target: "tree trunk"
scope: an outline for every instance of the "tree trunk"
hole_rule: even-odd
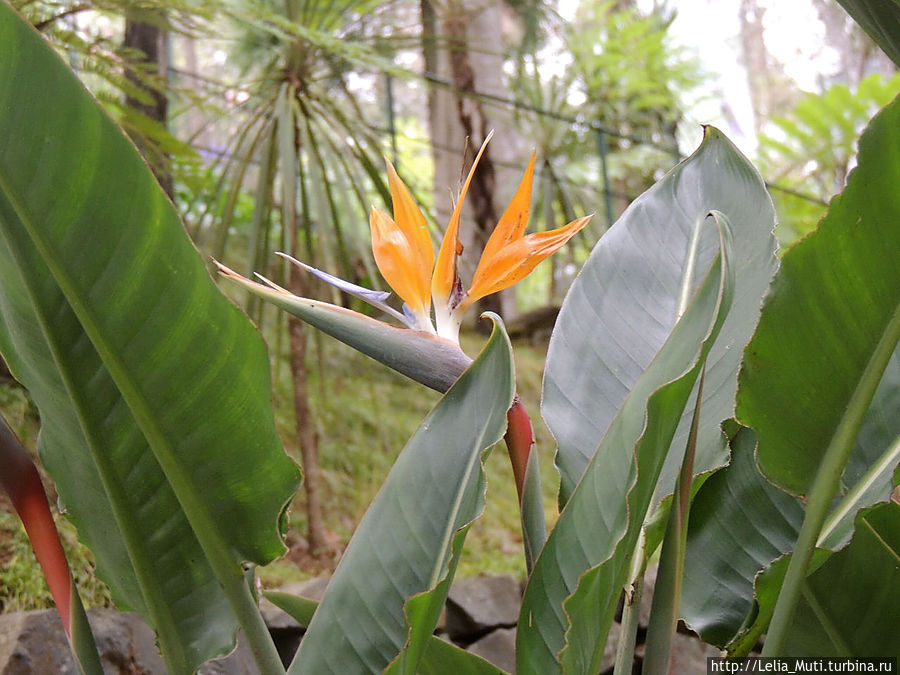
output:
[[[741,0],[739,11],[741,44],[745,63],[754,118],[755,133],[759,134],[766,122],[774,115],[782,113],[790,107],[794,100],[794,87],[785,73],[783,67],[767,50],[764,40],[763,16],[766,10],[758,4],[757,0]]]
[[[852,89],[856,89],[863,77],[877,71],[889,77],[897,69],[890,59],[859,26],[842,7],[837,4],[823,0],[813,0],[813,4],[825,28],[825,36],[824,43],[837,50],[840,55],[840,66],[836,76],[840,81],[845,83]]]
[[[467,171],[474,161],[478,148],[490,131],[490,125],[480,100],[465,96],[476,94],[475,77],[467,40],[468,17],[461,5],[459,10],[445,17],[443,24],[443,33],[448,42],[452,81],[456,91],[455,102],[457,120],[468,142],[465,147],[464,164]],[[498,219],[498,214],[494,203],[495,185],[495,171],[492,156],[492,147],[488,147],[483,154],[468,190],[467,198],[474,216],[474,247],[479,257]],[[488,311],[503,314],[499,295],[495,294],[481,299],[478,303],[478,314]],[[488,326],[478,323],[477,327],[489,330]]]
[[[324,552],[327,544],[324,524],[323,509],[320,492],[319,469],[319,439],[314,423],[309,400],[306,356],[308,335],[305,323],[293,316],[288,316],[289,336],[290,366],[294,392],[294,407],[297,438],[300,445],[308,523],[308,542],[310,555],[316,557]],[[300,269],[294,265],[290,265],[290,285],[293,293],[303,296],[305,283]]]
[[[215,132],[209,125],[208,115],[204,112],[200,106],[191,106],[184,114],[186,121],[181,123],[176,129],[179,137],[191,139],[191,144],[194,148],[202,151],[215,146],[214,136]],[[191,35],[178,36],[176,46],[184,55],[185,66],[184,73],[178,76],[178,83],[190,89],[202,91],[203,83],[199,78],[201,71],[198,60],[196,42]]]
[[[485,137],[493,129],[496,136],[482,157],[470,187],[463,212],[463,219],[474,223],[474,228],[463,223],[460,229],[460,240],[465,250],[459,262],[464,286],[471,277],[485,244],[521,177],[527,155],[510,123],[512,111],[497,107],[488,108],[477,95],[510,96],[504,80],[501,28],[505,20],[503,3],[480,0],[456,0],[438,5],[421,0],[423,32],[423,51],[426,70],[451,86],[431,86],[429,93],[429,118],[435,167],[435,210],[441,223],[448,223],[453,204],[447,199],[448,187],[459,184],[464,177]],[[511,318],[515,311],[515,299],[511,289],[501,294],[490,296],[479,303],[479,310],[489,309]],[[458,157],[466,147],[462,170]],[[506,168],[505,164],[521,165],[520,169]]]
[[[123,45],[128,51],[127,56],[134,67],[126,68],[126,78],[146,95],[139,97],[126,95],[125,103],[127,107],[165,127],[167,123],[168,101],[165,89],[168,68],[166,48],[166,32],[159,27],[164,24],[164,13],[160,10],[147,10],[151,14],[126,15]],[[156,146],[137,134],[132,134],[132,138],[154,172],[161,186],[171,198],[173,194],[173,184],[167,156]],[[157,80],[155,85],[148,84],[148,77]],[[144,79],[137,72],[147,73]]]
[[[422,26],[422,50],[425,75],[437,76],[440,70],[438,44],[438,25],[436,12],[430,0],[420,0],[420,18]],[[438,108],[437,92],[434,84],[428,84],[427,91],[428,122],[433,134],[438,116]],[[436,138],[432,135],[432,146],[435,160],[438,154],[435,149]]]

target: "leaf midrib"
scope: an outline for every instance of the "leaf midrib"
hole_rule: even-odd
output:
[[[116,522],[144,601],[166,655],[167,664],[177,672],[190,670],[186,653],[181,648],[181,641],[175,633],[176,621],[167,604],[157,601],[164,595],[156,582],[153,559],[144,545],[144,539],[132,516],[131,507],[122,490],[109,458],[103,453],[96,430],[89,414],[89,402],[84,401],[80,391],[74,384],[72,374],[64,356],[65,352],[58,343],[34,288],[32,280],[20,262],[26,257],[14,246],[14,242],[6,235],[6,228],[0,228],[0,233],[10,251],[14,253],[13,262],[29,298],[43,337],[54,360],[54,364],[74,410],[84,441],[90,452],[99,474]],[[10,186],[4,175],[0,172],[0,195],[4,196],[11,211],[15,213],[26,232],[33,241],[33,225],[29,227],[25,209]],[[99,360],[105,364],[92,338],[91,341]],[[46,261],[47,257],[35,241],[42,258]],[[66,300],[71,304],[68,294],[59,286]],[[59,285],[58,278],[49,264],[55,282]],[[83,327],[80,316],[75,313]]]
[[[12,207],[80,323],[127,405],[172,488],[201,546],[212,564],[218,577],[222,563],[231,564],[231,557],[213,518],[203,504],[203,500],[176,456],[167,435],[157,422],[151,408],[116,351],[112,349],[90,306],[78,292],[78,287],[71,279],[28,215],[27,211],[6,183],[2,180],[0,187],[7,195]]]

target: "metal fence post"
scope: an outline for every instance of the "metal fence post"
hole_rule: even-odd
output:
[[[396,132],[393,93],[393,76],[388,72],[384,72],[385,98],[385,108],[390,136],[391,142],[392,162],[396,168],[398,164],[397,137]]]

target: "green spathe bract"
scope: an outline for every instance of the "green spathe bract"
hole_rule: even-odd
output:
[[[401,328],[333,304],[296,296],[276,287],[268,286],[249,280],[220,264],[219,270],[223,277],[245,288],[252,294],[274,304],[312,326],[412,379],[440,392],[445,392],[472,361],[456,344],[427,332]]]

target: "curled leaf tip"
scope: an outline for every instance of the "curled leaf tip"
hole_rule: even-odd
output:
[[[491,321],[495,325],[504,325],[502,318],[496,313],[492,311],[489,310],[482,312],[479,316],[480,319],[485,319]]]

